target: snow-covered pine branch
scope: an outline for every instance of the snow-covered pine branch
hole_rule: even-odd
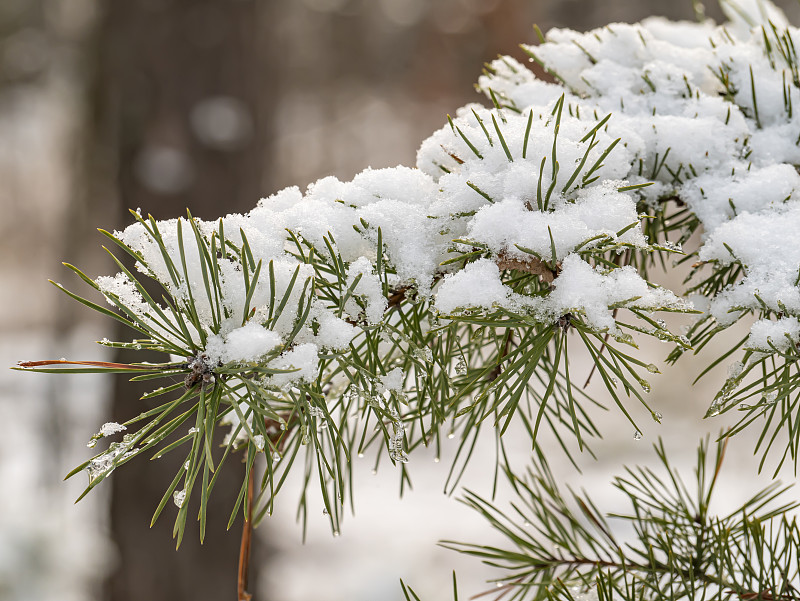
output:
[[[92,486],[146,448],[162,453],[186,443],[187,458],[156,513],[173,497],[180,508],[176,532],[182,537],[191,491],[200,489],[202,525],[215,471],[235,447],[246,447],[249,471],[262,451],[266,459],[257,513],[267,513],[289,467],[319,471],[323,501],[335,532],[346,496],[351,457],[373,449],[401,466],[417,446],[440,447],[442,437],[458,435],[461,441],[448,487],[452,490],[466,466],[482,423],[495,423],[499,436],[517,418],[535,441],[541,426],[582,447],[597,431],[581,404],[590,400],[569,372],[568,341],[586,347],[607,393],[634,427],[627,403],[635,396],[658,422],[660,414],[646,404],[647,373],[659,371],[637,353],[633,333],[674,342],[673,360],[748,314],[756,317],[750,335],[739,344],[743,354],[708,412],[717,415],[749,400],[738,429],[759,421],[767,433],[787,428],[791,445],[775,451],[796,461],[800,441],[797,361],[800,338],[800,211],[795,203],[800,197],[800,81],[795,43],[798,33],[775,7],[763,2],[722,2],[730,23],[674,23],[656,17],[635,25],[615,24],[586,33],[552,29],[539,45],[523,48],[556,82],[545,82],[513,57],[501,57],[488,66],[478,85],[494,108],[468,104],[421,145],[415,168],[367,169],[348,182],[326,177],[304,191],[292,187],[260,201],[251,212],[206,222],[193,218],[161,221],[136,215],[136,223],[107,236],[136,268],[93,279],[72,268],[113,306],[115,311],[70,294],[139,332],[137,340],[104,344],[163,352],[163,364],[27,365],[27,369],[135,372],[139,379],[182,377],[148,395],[165,397],[164,404],[125,423],[129,434],[76,470],[89,469]],[[694,265],[688,289],[672,292],[654,284],[649,273],[673,262]],[[668,330],[658,311],[698,312],[686,336]],[[219,423],[231,425],[223,458],[215,458],[210,445]],[[777,438],[762,438],[765,455]],[[187,430],[177,441],[166,437]]]

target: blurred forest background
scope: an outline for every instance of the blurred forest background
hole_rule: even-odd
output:
[[[94,228],[118,229],[129,223],[128,208],[163,219],[191,212],[204,218],[245,211],[283,186],[305,185],[326,174],[348,179],[364,168],[414,164],[417,145],[463,103],[484,101],[472,89],[483,63],[504,52],[522,58],[517,44],[534,40],[532,26],[589,29],[614,21],[636,21],[653,14],[692,20],[691,0],[7,0],[0,0],[0,355],[6,367],[19,360],[61,357],[116,360],[90,341],[114,334],[45,281],[63,275],[62,260],[78,265],[91,275],[114,272]],[[171,460],[132,462],[77,506],[71,504],[86,482],[61,480],[73,466],[87,458],[86,442],[105,420],[124,421],[140,411],[139,391],[120,378],[32,376],[4,370],[0,377],[0,597],[9,601],[149,600],[160,601],[233,599],[241,522],[226,533],[225,524],[242,476],[229,469],[229,487],[217,486],[207,541],[202,547],[192,531],[176,554],[168,514],[149,530],[150,516],[177,468]],[[443,521],[440,505],[453,521],[463,519],[454,501],[441,498],[441,472],[434,479],[421,476],[416,505],[396,504],[397,483],[367,485],[358,506],[367,514],[365,533],[347,536],[363,517],[350,520],[335,547],[323,526],[303,549],[293,516],[293,493],[285,492],[286,511],[260,527],[251,581],[257,600],[401,599],[398,576],[435,598],[445,598],[450,570],[460,558],[433,545],[440,535],[429,523]],[[464,582],[478,581],[488,573],[469,559]],[[452,538],[473,532],[464,520],[449,530]],[[798,3],[777,2],[797,24]],[[708,6],[708,16],[721,19],[717,7]]]

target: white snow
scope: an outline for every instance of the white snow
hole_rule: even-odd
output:
[[[127,430],[126,426],[120,424],[115,422],[107,422],[101,426],[99,433],[102,437],[106,437]]]
[[[795,317],[784,317],[776,321],[760,320],[753,324],[747,343],[748,348],[769,353],[774,349],[785,352],[791,345],[797,345],[800,340],[800,321]]]
[[[386,375],[380,376],[380,383],[384,390],[389,391],[402,391],[405,375],[402,369],[397,367],[389,371]]]
[[[564,260],[561,273],[554,282],[555,290],[542,305],[544,310],[554,319],[568,313],[578,313],[584,315],[589,325],[601,331],[605,330],[616,332],[616,326],[609,307],[616,306],[648,310],[655,310],[660,308],[683,309],[690,309],[690,305],[666,289],[652,288],[630,265],[607,273],[592,267],[576,255],[570,255]]]
[[[312,381],[316,379],[318,368],[318,357],[319,349],[315,344],[307,343],[298,346],[282,354],[271,366],[277,369],[288,370],[296,370],[285,373],[273,375],[271,379],[273,384],[280,387],[287,386],[298,380],[303,380]]]
[[[460,308],[471,307],[479,307],[490,309],[496,304],[502,306],[511,304],[510,300],[512,296],[511,290],[501,282],[499,269],[495,263],[487,259],[481,259],[468,265],[462,270],[445,278],[437,292],[435,306],[441,312],[447,314]]]
[[[256,323],[249,322],[243,326],[230,331],[225,337],[215,336],[208,340],[207,353],[212,364],[218,360],[222,363],[235,362],[256,362],[264,355],[281,344],[281,337],[275,332],[267,329]]]
[[[645,247],[647,243],[638,227],[630,229],[617,239],[616,233],[639,220],[634,199],[631,194],[617,192],[617,187],[622,186],[622,182],[610,180],[579,192],[574,203],[559,203],[553,212],[529,211],[520,198],[512,196],[481,209],[470,223],[466,237],[484,243],[496,253],[503,251],[525,259],[525,253],[516,249],[518,245],[534,251],[541,257],[549,259],[551,255],[551,235],[555,246],[557,259],[561,260],[581,244],[586,249],[596,245],[598,240],[583,245],[588,240],[604,235],[632,246]]]

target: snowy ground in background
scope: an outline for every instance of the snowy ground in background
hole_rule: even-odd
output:
[[[106,537],[107,491],[101,489],[77,504],[72,504],[87,484],[87,478],[81,473],[65,483],[62,479],[73,467],[87,458],[86,441],[103,421],[108,379],[82,375],[65,377],[17,372],[7,369],[18,361],[32,358],[50,357],[54,347],[51,335],[45,329],[27,329],[23,332],[3,332],[0,355],[0,483],[0,598],[10,601],[86,601],[97,598],[102,578],[113,561],[113,548]],[[85,328],[75,334],[82,348],[98,334]],[[60,356],[74,349],[62,348]]]

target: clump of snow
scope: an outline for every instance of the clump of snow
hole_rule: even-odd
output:
[[[447,314],[460,308],[475,307],[490,309],[497,305],[505,306],[511,304],[512,292],[500,279],[500,271],[495,262],[487,259],[481,259],[467,265],[463,270],[445,277],[436,294],[435,305],[438,311]]]
[[[380,384],[385,391],[392,391],[401,392],[403,388],[403,384],[405,375],[402,369],[397,367],[389,371],[386,375],[380,376]]]
[[[774,321],[765,319],[756,321],[751,328],[750,334],[747,343],[747,347],[754,350],[766,352],[771,352],[776,349],[780,351],[786,351],[792,346],[797,346],[800,341],[800,320],[795,317],[784,317]]]
[[[287,373],[276,374],[271,377],[272,382],[275,386],[282,387],[289,385],[299,380],[313,381],[316,379],[318,370],[318,359],[319,349],[315,344],[309,343],[305,343],[297,346],[279,356],[271,365],[272,369],[287,370]]]
[[[338,351],[346,349],[359,331],[356,327],[344,319],[339,317],[332,311],[325,308],[322,303],[316,301],[311,310],[309,319],[318,326],[316,334],[309,328],[305,328],[296,338],[297,342],[302,343],[308,342],[313,343],[322,348]]]
[[[682,196],[709,233],[725,222],[742,212],[754,213],[776,208],[791,199],[796,200],[800,191],[800,176],[791,164],[771,164],[764,167],[738,171],[733,177],[722,177],[716,173],[707,173],[689,181],[682,191]]]
[[[346,283],[348,289],[353,288],[352,297],[347,301],[345,308],[348,314],[354,319],[358,317],[362,310],[356,302],[356,298],[360,298],[365,306],[363,310],[367,323],[373,325],[380,323],[388,303],[384,295],[381,282],[373,272],[373,266],[371,261],[365,257],[361,257],[349,266]],[[359,276],[358,283],[353,286]]]
[[[643,248],[648,245],[638,225],[617,236],[618,232],[639,221],[635,201],[631,194],[621,193],[616,190],[624,183],[608,179],[603,184],[579,191],[574,202],[558,202],[553,212],[532,211],[525,207],[522,199],[517,196],[507,196],[501,201],[483,207],[469,224],[466,237],[483,243],[497,253],[503,251],[525,259],[525,253],[518,250],[518,246],[535,251],[541,257],[551,259],[551,240],[555,247],[556,257],[559,261],[579,247],[585,250],[598,244],[602,237],[633,246]]]
[[[785,28],[790,24],[782,10],[767,0],[727,0],[720,3],[720,7],[729,20],[727,27],[740,38],[746,38],[751,32],[754,27],[762,24],[773,23],[776,27]]]
[[[719,226],[710,236],[700,251],[700,258],[705,261],[714,261],[724,266],[735,262],[744,266],[745,276],[735,284],[722,291],[711,303],[711,313],[721,324],[729,324],[736,320],[739,312],[746,310],[760,311],[764,306],[777,313],[787,311],[800,316],[800,288],[796,285],[800,267],[800,247],[797,243],[797,233],[800,229],[800,204],[791,203],[770,211],[752,214],[746,212]]]
[[[119,273],[113,276],[101,276],[96,279],[96,283],[103,294],[106,295],[108,302],[113,306],[115,303],[111,299],[116,299],[138,317],[142,318],[147,315],[149,308],[134,283],[126,273]]]
[[[634,183],[650,179],[656,184],[635,194],[655,208],[668,199],[684,203],[702,227],[704,243],[698,255],[719,269],[734,263],[743,267],[743,275],[711,299],[696,299],[724,327],[746,312],[777,315],[779,321],[757,321],[750,345],[767,352],[765,330],[800,314],[800,252],[794,240],[800,224],[797,207],[800,157],[800,99],[794,50],[799,32],[773,4],[759,0],[731,0],[721,4],[730,22],[725,24],[673,22],[654,17],[637,24],[616,24],[583,33],[562,29],[549,30],[543,43],[525,49],[562,84],[544,84],[522,64],[505,56],[493,62],[478,84],[483,91],[523,114],[552,114],[541,105],[552,106],[562,89],[572,118],[598,118],[613,112],[603,131],[627,142],[628,170],[620,168],[616,177]],[[535,246],[536,228],[515,226],[543,218],[518,215],[505,239],[495,240],[482,234],[492,250],[519,244],[542,253],[544,245]],[[512,214],[513,201],[504,196],[488,209],[476,205],[477,217],[465,230],[478,240],[484,226],[499,237],[501,219],[489,222],[492,212]],[[453,167],[431,148],[425,153],[422,168]],[[554,281],[555,292],[544,303],[552,303],[566,287],[569,271]],[[611,325],[603,311],[589,311],[596,326]],[[553,235],[558,257],[570,250],[566,239]],[[566,297],[585,300],[587,308],[593,306],[577,286]],[[452,145],[446,149],[461,156],[462,150]],[[524,234],[529,244],[519,241]]]
[[[206,350],[210,363],[213,364],[217,361],[222,364],[233,362],[256,362],[266,354],[281,344],[281,337],[275,332],[253,322],[248,323],[227,333],[224,337],[217,335],[209,338]]]
[[[102,437],[106,437],[127,430],[126,426],[115,422],[107,422],[102,425],[100,429],[99,433]]]
[[[92,436],[86,446],[89,448],[94,448],[101,439],[123,431],[127,430],[127,427],[121,424],[114,422],[107,422],[101,426],[99,432]]]
[[[661,288],[653,288],[640,276],[632,266],[627,266],[605,273],[598,268],[594,268],[573,253],[563,261],[561,274],[554,280],[554,290],[541,305],[540,311],[546,312],[553,320],[568,313],[583,315],[590,326],[600,331],[617,332],[616,324],[609,307],[622,307],[646,310],[668,309],[677,310],[690,310],[691,306],[671,292]]]

